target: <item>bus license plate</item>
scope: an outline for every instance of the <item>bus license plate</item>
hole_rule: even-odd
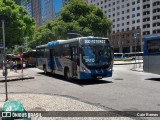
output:
[[[103,77],[101,76],[97,76],[98,79],[101,79]]]

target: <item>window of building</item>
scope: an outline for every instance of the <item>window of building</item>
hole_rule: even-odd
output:
[[[127,22],[127,25],[129,25],[129,22]]]
[[[132,27],[132,30],[135,30],[135,27]]]
[[[135,16],[135,14],[132,14],[132,18],[136,17]]]
[[[137,26],[137,29],[140,29],[140,26]]]
[[[113,5],[115,5],[115,2],[113,2]]]
[[[129,13],[129,11],[131,10],[127,9],[127,13]]]
[[[117,21],[121,20],[119,19],[121,18],[117,18]]]
[[[140,16],[140,13],[137,13],[137,16]]]
[[[122,17],[122,20],[124,20],[124,17]]]
[[[117,15],[120,15],[120,12],[118,12]]]
[[[127,19],[129,19],[129,15],[128,14]]]
[[[140,0],[137,0],[137,3],[140,3]]]
[[[134,21],[133,19],[132,24],[135,24],[135,20]]]
[[[124,14],[124,11],[122,11],[122,14]]]
[[[127,5],[128,8],[130,6],[128,2]]]
[[[124,5],[122,5],[122,8],[124,8]]]
[[[122,23],[122,26],[124,26],[124,23]]]
[[[133,0],[132,5],[135,5],[135,1],[134,2]]]
[[[140,7],[138,5],[137,10],[140,10]]]
[[[140,21],[140,19],[137,19],[137,23],[141,22]]]
[[[135,8],[132,8],[132,11],[135,11]]]

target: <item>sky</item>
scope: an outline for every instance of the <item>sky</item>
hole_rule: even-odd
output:
[[[58,11],[59,13],[62,7],[62,0],[53,0],[54,8],[55,6],[55,10],[56,14]]]

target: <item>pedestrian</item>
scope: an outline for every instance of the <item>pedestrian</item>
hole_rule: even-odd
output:
[[[13,62],[14,66],[14,72],[17,72],[17,61],[16,60]]]
[[[13,71],[13,61],[11,59],[9,62],[10,67],[10,71]]]

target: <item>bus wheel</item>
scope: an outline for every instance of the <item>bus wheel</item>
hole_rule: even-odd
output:
[[[70,80],[70,76],[69,69],[67,67],[64,72],[64,75],[66,80]]]
[[[45,64],[43,67],[44,74],[47,74],[47,70]]]

